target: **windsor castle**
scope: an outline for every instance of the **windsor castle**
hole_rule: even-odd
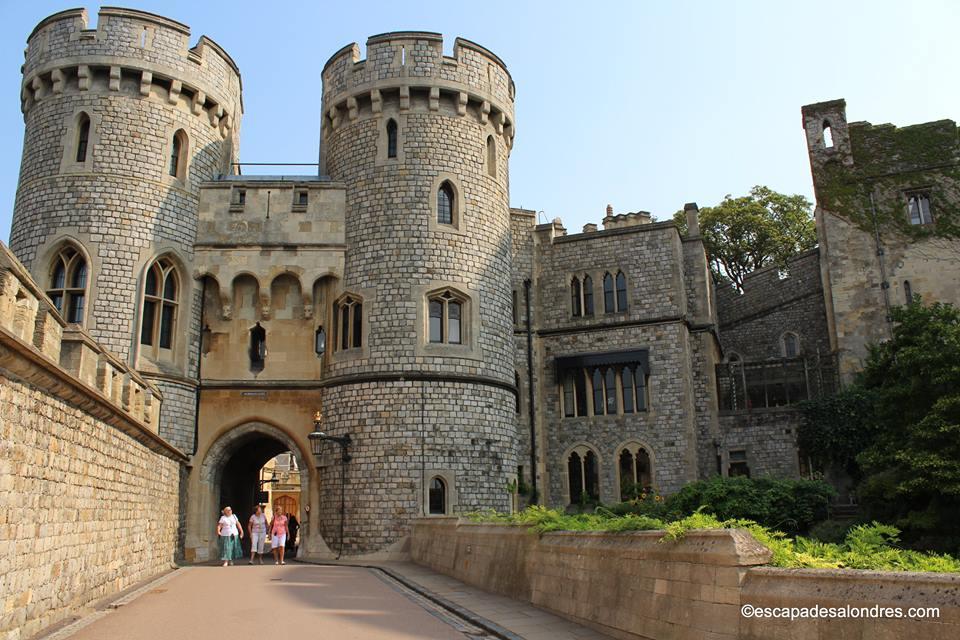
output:
[[[319,172],[309,175],[243,175],[239,165],[243,103],[240,70],[227,52],[205,35],[193,44],[187,25],[146,12],[104,6],[93,30],[83,9],[63,11],[42,20],[28,37],[20,96],[26,129],[10,243],[0,254],[1,495],[0,545],[24,539],[13,523],[38,523],[32,542],[66,550],[63,557],[2,555],[12,591],[41,575],[50,590],[33,595],[35,627],[56,619],[49,601],[75,602],[134,583],[176,558],[204,562],[215,550],[214,521],[224,503],[245,517],[257,500],[258,470],[280,453],[291,452],[300,487],[301,554],[401,557],[412,518],[509,509],[535,500],[557,507],[615,501],[640,488],[666,493],[715,474],[796,477],[809,471],[796,444],[797,402],[832,392],[859,369],[869,343],[890,335],[889,309],[916,293],[925,301],[960,302],[959,244],[947,234],[960,198],[960,146],[954,121],[899,127],[847,121],[843,100],[807,105],[801,113],[816,193],[819,248],[747,276],[743,293],[714,287],[699,229],[697,204],[686,203],[687,232],[646,212],[615,213],[609,206],[600,224],[569,232],[559,219],[541,225],[534,211],[509,207],[509,161],[515,138],[515,86],[503,60],[476,43],[458,37],[447,57],[439,33],[389,32],[341,48],[324,64]],[[335,445],[313,454],[308,433],[350,436],[349,462]],[[100,547],[103,508],[124,544]],[[116,562],[130,547],[139,550],[139,562],[120,575]]]

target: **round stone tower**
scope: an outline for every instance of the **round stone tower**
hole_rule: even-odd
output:
[[[324,66],[321,163],[328,176],[346,184],[346,254],[344,275],[328,320],[332,348],[322,393],[326,432],[352,435],[351,460],[347,465],[344,553],[357,554],[387,549],[408,533],[412,517],[510,506],[507,484],[517,473],[514,361],[508,185],[508,158],[514,135],[514,85],[504,64],[496,55],[469,41],[456,39],[452,58],[444,55],[441,35],[427,32],[397,32],[370,37],[365,61],[355,43],[340,50]],[[339,459],[331,455],[321,474],[323,535],[332,548],[339,547]]]
[[[86,12],[80,8],[57,13],[40,22],[29,37],[23,68],[22,103],[26,130],[11,236],[11,247],[47,291],[69,321],[80,323],[102,344],[160,385],[164,395],[160,433],[187,452],[192,448],[200,293],[191,272],[200,183],[228,172],[237,154],[242,103],[240,74],[234,62],[218,45],[204,36],[190,49],[188,26],[142,11],[105,7],[100,12],[95,30],[88,28]]]

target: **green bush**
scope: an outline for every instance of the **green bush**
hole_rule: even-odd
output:
[[[738,519],[748,519],[768,527],[794,534],[808,531],[813,524],[828,518],[830,501],[835,495],[834,489],[828,484],[819,480],[783,480],[766,478],[754,479],[743,477],[717,477],[688,484],[666,501],[666,515],[672,519],[690,515],[700,510],[714,515],[721,520]]]
[[[849,519],[829,519],[818,523],[810,528],[808,535],[811,539],[822,542],[835,543],[843,542],[846,537],[848,531],[857,523]]]
[[[900,549],[896,546],[899,542],[899,530],[895,527],[878,523],[854,525],[841,543],[831,543],[800,537],[792,538],[780,531],[774,530],[747,519],[722,519],[702,511],[669,521],[638,514],[617,515],[601,506],[594,513],[572,515],[540,506],[534,506],[513,514],[501,514],[493,511],[467,514],[472,521],[529,526],[533,532],[541,534],[553,531],[603,531],[620,532],[650,530],[664,530],[661,541],[681,539],[687,532],[699,529],[745,528],[772,552],[771,565],[788,568],[838,568],[943,572],[960,572],[960,560],[951,556]]]

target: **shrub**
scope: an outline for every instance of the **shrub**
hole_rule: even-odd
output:
[[[828,517],[830,500],[836,493],[831,486],[821,480],[782,480],[765,478],[753,479],[742,477],[726,478],[720,476],[688,484],[666,501],[666,515],[674,519],[693,514],[699,510],[715,515],[721,520],[738,519],[747,519],[768,527],[794,534],[808,531],[812,525]]]
[[[900,531],[895,527],[874,522],[852,526],[842,543],[832,543],[801,537],[791,538],[784,533],[761,525],[748,519],[721,519],[702,510],[667,522],[660,519],[638,514],[617,515],[601,507],[593,513],[572,515],[535,505],[515,514],[500,514],[493,511],[469,514],[468,518],[474,521],[529,526],[533,532],[541,534],[553,531],[604,531],[619,532],[664,529],[661,541],[678,540],[690,531],[700,529],[741,528],[747,530],[772,552],[771,565],[788,568],[841,568],[883,570],[903,570],[937,572],[960,572],[960,560],[952,556],[901,549],[897,547]]]

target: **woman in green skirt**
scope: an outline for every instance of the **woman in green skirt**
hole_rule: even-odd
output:
[[[243,536],[243,531],[238,519],[233,513],[231,506],[226,506],[222,511],[222,515],[218,522],[217,528],[219,553],[224,566],[232,565],[234,560],[242,557],[243,553],[240,542]]]

